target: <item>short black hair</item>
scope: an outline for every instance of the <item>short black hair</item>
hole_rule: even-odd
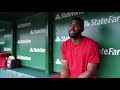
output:
[[[75,20],[79,21],[82,27],[83,29],[84,27],[84,22],[82,18],[78,17],[75,17],[71,20]]]

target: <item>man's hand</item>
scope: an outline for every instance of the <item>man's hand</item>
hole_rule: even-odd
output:
[[[97,64],[89,63],[88,64],[87,69],[88,70],[78,76],[78,78],[93,78],[93,77],[96,72],[97,68]]]
[[[69,68],[67,60],[62,60],[62,62],[63,66],[62,66],[60,78],[69,78],[69,73],[70,75]]]

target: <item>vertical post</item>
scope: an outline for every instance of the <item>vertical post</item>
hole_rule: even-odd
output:
[[[48,24],[47,27],[46,40],[46,50],[47,48],[46,53],[46,70],[45,70],[47,74],[52,74],[53,72],[53,38],[52,25],[52,12],[48,12],[48,16],[47,23]]]
[[[13,51],[12,49],[13,53],[13,57],[14,55],[16,59],[16,20],[17,19],[13,18],[12,23],[13,31],[12,29],[12,34],[13,38],[12,36],[13,41],[12,39],[13,45]]]

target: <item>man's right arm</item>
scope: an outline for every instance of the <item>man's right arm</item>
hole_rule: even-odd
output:
[[[62,60],[62,65],[60,78],[69,78],[69,74],[70,74],[69,68],[67,60]]]

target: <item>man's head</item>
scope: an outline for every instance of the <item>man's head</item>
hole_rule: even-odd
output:
[[[71,20],[68,31],[70,37],[72,38],[76,38],[80,37],[82,32],[83,32],[84,28],[84,22],[81,18],[77,17],[75,17]]]

